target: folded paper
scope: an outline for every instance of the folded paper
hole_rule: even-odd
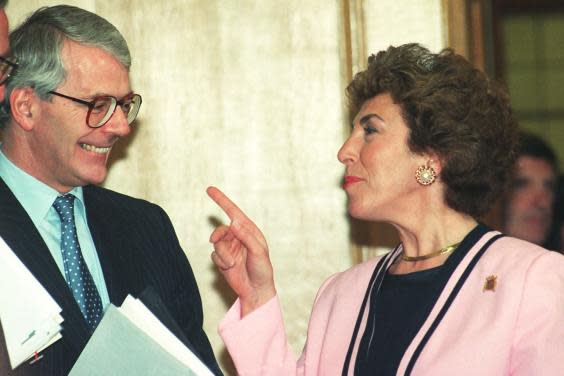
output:
[[[4,241],[0,237],[0,318],[12,369],[16,367],[32,357],[36,358],[38,353],[51,344],[61,338],[61,324],[63,320],[60,307]]]
[[[121,307],[109,306],[94,333],[71,371],[69,376],[98,375],[131,375],[144,376],[177,375],[213,376],[213,374],[196,355],[189,350],[181,341],[176,338],[142,302],[128,295]]]

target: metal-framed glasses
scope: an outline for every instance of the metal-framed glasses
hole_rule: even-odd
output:
[[[11,75],[18,67],[17,60],[16,62],[14,58],[9,58],[0,56],[0,85],[5,83]]]
[[[128,124],[131,124],[137,116],[142,102],[142,97],[138,94],[131,93],[119,100],[113,96],[100,96],[96,97],[91,101],[87,101],[56,92],[57,91],[49,91],[49,93],[81,104],[87,106],[88,110],[86,118],[86,124],[92,128],[99,128],[108,122],[115,112],[118,105],[120,107],[127,119]]]

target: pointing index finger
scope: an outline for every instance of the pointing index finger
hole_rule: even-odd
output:
[[[206,192],[211,199],[225,212],[232,222],[238,217],[248,219],[238,206],[229,199],[222,191],[215,187],[211,186],[206,189]]]

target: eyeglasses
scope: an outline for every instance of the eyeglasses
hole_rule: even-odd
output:
[[[100,96],[96,97],[91,101],[87,101],[66,95],[53,91],[49,91],[49,93],[79,103],[88,107],[88,110],[86,118],[86,124],[92,128],[99,128],[108,122],[113,115],[118,105],[126,116],[128,124],[131,124],[135,119],[139,111],[142,101],[141,95],[137,94],[131,93],[120,100],[113,96]]]
[[[13,61],[8,58],[7,58],[0,56],[0,85],[5,83],[11,75],[13,71],[17,69],[19,67],[18,66],[17,62]]]

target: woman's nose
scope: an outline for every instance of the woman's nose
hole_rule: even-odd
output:
[[[354,146],[354,141],[352,135],[351,135],[343,144],[338,152],[338,160],[342,163],[346,165],[350,164],[356,160],[356,149]]]

